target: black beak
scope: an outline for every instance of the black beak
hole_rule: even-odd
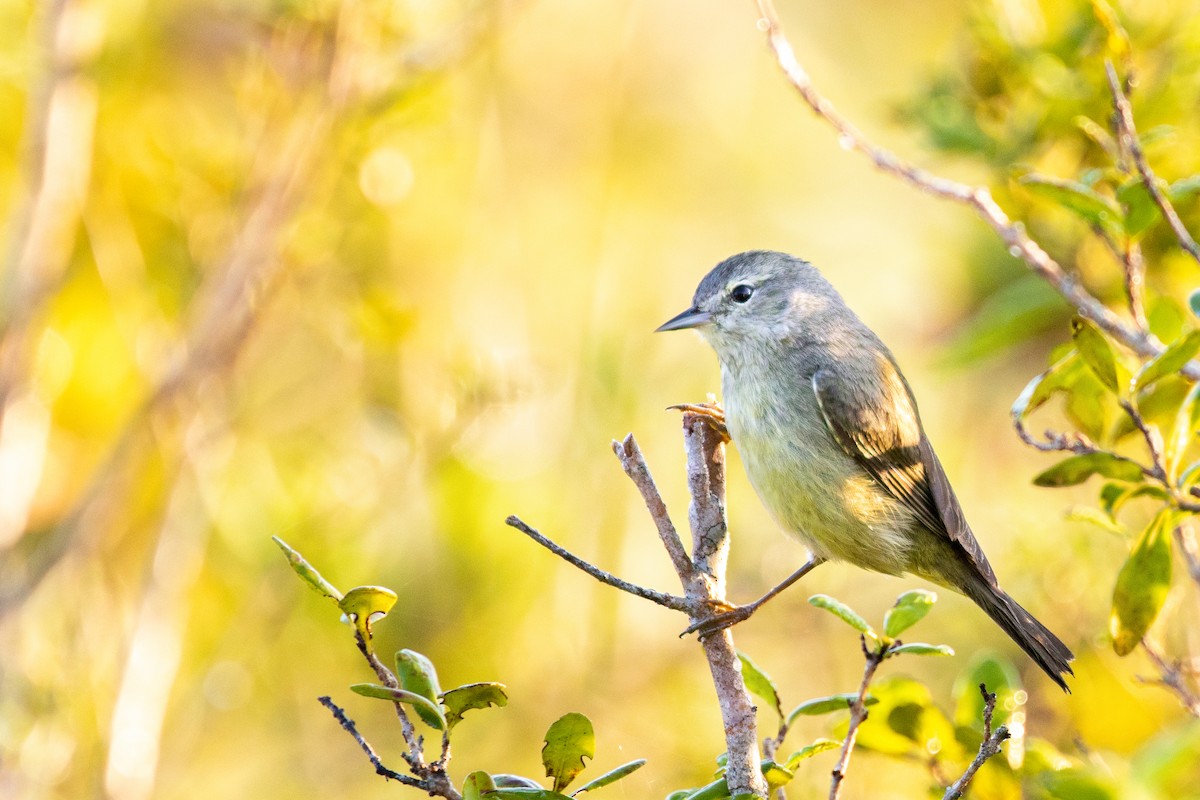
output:
[[[711,312],[699,310],[693,307],[688,309],[669,320],[657,328],[654,332],[662,332],[695,328],[706,324],[712,317]]]

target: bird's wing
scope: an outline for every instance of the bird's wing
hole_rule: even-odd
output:
[[[822,415],[835,441],[894,498],[904,504],[926,528],[956,544],[990,583],[996,583],[993,572],[971,531],[946,475],[923,430],[910,389],[891,358],[878,354],[878,382],[846,381],[830,368],[819,369],[813,376],[812,384]]]

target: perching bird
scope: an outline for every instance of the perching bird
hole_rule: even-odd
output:
[[[735,255],[715,267],[699,284],[690,307],[657,330],[697,329],[717,352],[721,367],[725,425],[742,458],[751,483],[777,523],[811,548],[811,561],[764,599],[717,618],[717,628],[743,619],[766,600],[823,560],[840,560],[890,575],[912,574],[961,593],[975,602],[1065,691],[1073,653],[1050,631],[1002,590],[970,527],[922,426],[913,395],[891,352],[849,307],[817,269],[803,260],[779,252],[757,251]]]

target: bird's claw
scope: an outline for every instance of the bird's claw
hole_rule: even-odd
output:
[[[726,423],[724,410],[720,404],[715,402],[691,404],[680,404],[668,406],[668,409],[678,410],[687,413],[693,414],[700,417],[726,442],[730,442],[730,437]]]
[[[693,633],[697,634],[699,639],[703,639],[742,622],[749,618],[757,608],[757,604],[738,606],[721,601],[709,601],[708,606],[716,612],[710,616],[697,620],[680,634],[681,638]]]

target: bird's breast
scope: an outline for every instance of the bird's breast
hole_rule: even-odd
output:
[[[798,381],[787,387],[780,381],[746,379],[735,372],[723,370],[723,392],[727,426],[755,491],[782,529],[804,541],[815,554],[829,559],[844,560],[872,570],[898,575],[905,569],[912,515],[871,477],[833,440],[809,383]],[[773,390],[761,388],[775,382]]]

